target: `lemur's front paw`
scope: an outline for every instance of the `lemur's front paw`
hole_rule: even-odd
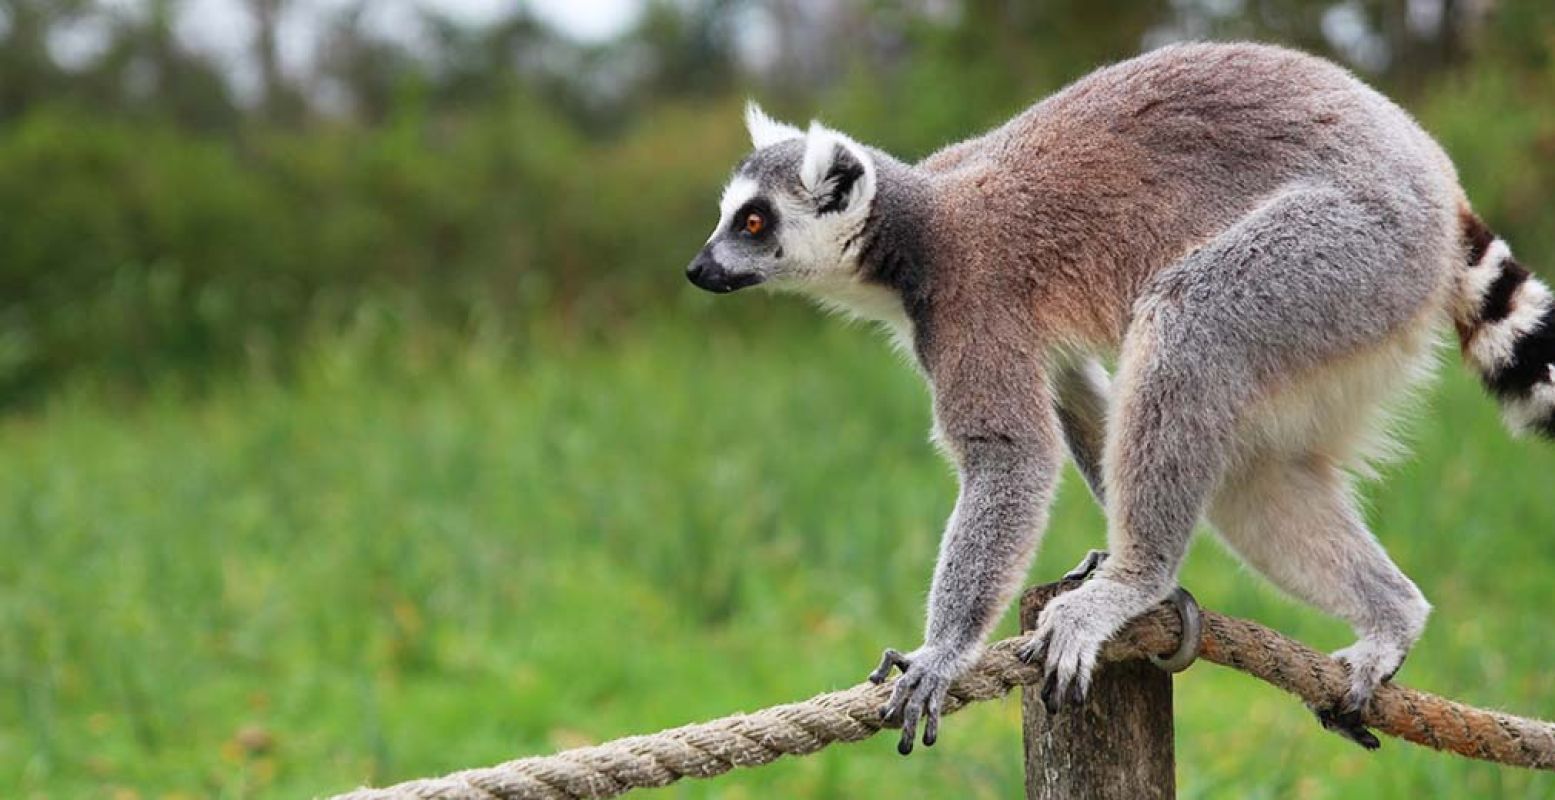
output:
[[[955,665],[955,660],[930,647],[926,646],[905,655],[893,649],[886,650],[878,667],[869,676],[870,682],[881,684],[895,667],[901,667],[903,674],[893,685],[892,695],[880,710],[880,717],[887,722],[899,722],[902,732],[897,751],[903,755],[910,754],[913,749],[918,721],[924,719],[923,745],[932,747],[937,739],[939,722],[945,698],[951,683],[960,671]]]
[[[1066,704],[1079,705],[1084,702],[1102,645],[1131,617],[1117,595],[1119,585],[1104,579],[1093,579],[1080,587],[1055,598],[1042,610],[1036,629],[1016,653],[1025,663],[1042,665],[1044,670],[1041,698],[1049,714],[1056,714]]]

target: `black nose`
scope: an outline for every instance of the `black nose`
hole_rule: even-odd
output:
[[[709,258],[700,255],[687,267],[687,276],[689,281],[700,288],[708,288],[704,283],[710,274],[718,270],[716,263]]]
[[[703,250],[687,268],[687,276],[691,283],[704,290],[716,293],[727,293],[762,282],[763,276],[753,272],[733,274],[726,269],[707,251]]]

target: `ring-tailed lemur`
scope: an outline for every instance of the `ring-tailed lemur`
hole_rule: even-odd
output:
[[[904,667],[883,714],[903,722],[902,752],[910,751],[920,716],[932,745],[948,684],[969,665],[1023,577],[1044,521],[1065,444],[1107,512],[1111,556],[1089,582],[1049,603],[1021,656],[1045,666],[1044,699],[1053,707],[1084,698],[1100,645],[1130,619],[1169,596],[1195,523],[1203,514],[1233,550],[1285,591],[1351,623],[1359,641],[1336,654],[1349,667],[1350,687],[1326,718],[1361,739],[1358,712],[1398,667],[1424,627],[1430,605],[1369,532],[1351,491],[1351,474],[1379,451],[1384,408],[1431,373],[1436,328],[1454,322],[1467,360],[1501,402],[1511,426],[1555,436],[1555,304],[1548,288],[1522,268],[1473,213],[1447,156],[1406,113],[1335,64],[1268,45],[1170,46],[1093,73],[992,131],[909,165],[816,123],[805,132],[746,109],[755,151],[738,166],[723,195],[717,228],[687,271],[693,284],[719,293],[757,284],[794,289],[895,328],[931,384],[937,441],[958,467],[961,488],[934,570],[924,645],[904,656],[890,650],[873,677]],[[1095,359],[1116,354],[1115,379]]]

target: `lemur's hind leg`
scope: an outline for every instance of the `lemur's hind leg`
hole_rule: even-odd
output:
[[[1216,239],[1160,274],[1138,303],[1125,342],[1110,411],[1104,465],[1111,556],[1088,583],[1046,606],[1022,657],[1045,663],[1044,699],[1051,709],[1085,694],[1101,645],[1129,620],[1170,595],[1193,528],[1225,470],[1242,417],[1258,400],[1312,370],[1390,339],[1440,296],[1450,267],[1448,219],[1434,209],[1407,206],[1397,198],[1371,198],[1339,189],[1294,187],[1273,198]]]
[[[1105,490],[1102,473],[1102,455],[1105,444],[1107,411],[1110,395],[1110,377],[1099,361],[1088,358],[1067,362],[1056,369],[1053,378],[1053,393],[1057,417],[1071,458],[1099,504],[1105,506]],[[1096,571],[1109,555],[1105,550],[1091,549],[1079,564],[1062,576],[1062,580],[1084,580]]]
[[[1093,359],[1083,359],[1063,364],[1053,372],[1053,393],[1057,415],[1067,448],[1075,465],[1099,503],[1106,505],[1102,471],[1102,455],[1105,445],[1107,412],[1110,389],[1110,378],[1100,363]]]
[[[1216,493],[1207,515],[1229,546],[1283,591],[1349,623],[1358,635],[1357,643],[1334,654],[1350,669],[1350,689],[1334,708],[1315,708],[1325,725],[1373,748],[1377,742],[1359,727],[1357,713],[1365,707],[1376,687],[1392,677],[1423,630],[1431,607],[1414,583],[1400,571],[1368,529],[1350,490],[1348,477],[1329,460],[1316,455],[1294,459],[1279,457],[1240,467]]]

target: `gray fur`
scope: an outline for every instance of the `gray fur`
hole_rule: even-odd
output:
[[[1066,361],[1054,371],[1054,402],[1063,435],[1073,461],[1098,502],[1105,506],[1105,492],[1102,473],[1102,455],[1105,444],[1107,413],[1110,381],[1104,368],[1094,358],[1080,361]]]
[[[1170,593],[1195,523],[1207,511],[1230,547],[1286,591],[1352,623],[1360,641],[1340,654],[1352,668],[1352,691],[1335,705],[1356,709],[1399,664],[1423,628],[1429,605],[1371,535],[1351,499],[1348,476],[1371,452],[1381,410],[1428,369],[1431,335],[1461,302],[1467,204],[1448,157],[1403,111],[1332,63],[1260,44],[1172,46],[1094,73],[989,133],[907,165],[817,125],[806,133],[760,118],[751,131],[762,146],[738,168],[734,183],[786,209],[774,246],[790,256],[755,252],[722,224],[699,259],[885,322],[908,340],[933,391],[937,438],[958,467],[962,490],[944,536],[932,583],[924,646],[881,666],[906,665],[885,712],[903,720],[908,750],[921,713],[934,730],[946,686],[972,659],[1023,577],[1044,523],[1064,443],[1107,512],[1111,556],[1090,582],[1050,603],[1023,654],[1044,663],[1061,698],[1083,696],[1101,644],[1122,625]],[[871,166],[849,208],[829,212],[822,192],[795,177],[809,165],[839,176],[851,156]],[[1095,356],[1120,359],[1111,393]]]

